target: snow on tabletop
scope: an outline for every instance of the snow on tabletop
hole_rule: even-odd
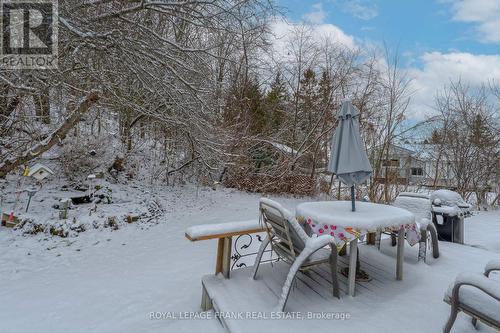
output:
[[[259,222],[257,218],[253,220],[241,221],[234,222],[230,222],[215,224],[198,225],[192,226],[186,229],[186,233],[191,239],[195,239],[203,237],[208,237],[216,235],[232,233],[236,233],[248,230],[262,229],[262,226]]]
[[[311,202],[299,204],[296,209],[296,215],[307,218],[311,218],[318,223],[322,223],[345,227],[352,227],[367,230],[374,230],[381,228],[401,225],[402,224],[410,224],[415,222],[415,216],[407,210],[389,205],[378,204],[365,202],[356,202],[356,212],[351,212],[351,201],[322,201],[320,202]]]

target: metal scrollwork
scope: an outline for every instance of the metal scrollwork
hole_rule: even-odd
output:
[[[234,249],[233,254],[231,258],[233,262],[231,266],[231,270],[239,268],[247,267],[248,260],[245,258],[257,256],[259,246],[251,247],[254,242],[254,237],[259,243],[263,242],[262,236],[258,234],[244,234],[237,237],[234,243]],[[275,261],[278,259],[271,256],[271,259],[262,260],[261,262],[268,262]],[[256,251],[246,253],[246,250],[250,249],[255,247]],[[272,252],[270,246],[263,252],[268,253]]]

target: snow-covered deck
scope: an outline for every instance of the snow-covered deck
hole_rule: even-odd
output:
[[[19,333],[31,332],[50,333],[131,333],[142,332],[155,333],[186,332],[221,333],[225,331],[216,319],[204,317],[200,309],[201,277],[213,273],[216,259],[217,240],[190,242],[184,236],[186,229],[195,225],[258,219],[258,205],[261,195],[225,189],[215,191],[193,187],[148,187],[139,182],[130,184],[106,184],[112,188],[114,204],[100,206],[98,212],[89,216],[90,205],[81,205],[69,211],[70,223],[74,217],[89,226],[88,231],[67,238],[53,237],[43,234],[23,236],[19,230],[0,226],[0,332]],[[277,320],[236,322],[236,330],[246,324],[245,332],[264,333],[272,329],[277,333],[315,333],[319,331],[353,333],[422,332],[428,333],[441,332],[451,308],[441,300],[448,286],[460,272],[482,272],[487,261],[500,258],[500,211],[482,211],[465,220],[465,243],[472,246],[440,242],[441,258],[417,263],[417,248],[405,248],[404,281],[394,281],[395,248],[385,243],[380,254],[360,246],[361,260],[365,261],[373,253],[375,262],[383,263],[384,270],[391,274],[381,286],[371,282],[366,286],[375,287],[373,295],[360,285],[356,287],[357,297],[325,298],[309,291],[304,294],[300,282],[292,293],[286,310],[315,311],[345,311],[350,313],[350,320]],[[238,294],[232,287],[218,295],[221,299],[238,304],[241,309],[269,307],[275,304],[274,294],[267,289],[250,288],[263,283],[239,275],[246,271],[233,270],[231,277],[240,278],[242,287]],[[119,230],[92,228],[93,221],[105,221],[107,216],[123,217],[142,213],[154,197],[165,211],[157,223],[125,223]],[[41,222],[58,221],[57,210],[47,208],[48,202],[67,195],[60,184],[46,184],[32,200],[29,215]],[[460,313],[451,333],[472,333],[470,318]],[[272,197],[290,210],[311,198]],[[9,213],[14,204],[14,195],[4,197],[4,207]],[[3,193],[14,193],[16,182],[12,181]],[[22,195],[17,207],[26,208],[27,197]],[[175,316],[150,318],[152,313],[167,313]],[[248,265],[253,261],[251,256],[240,258]],[[273,272],[276,282],[283,281],[283,276]],[[492,332],[481,324],[478,333]],[[231,301],[227,296],[229,291],[239,297]],[[244,235],[237,245],[249,241]],[[259,276],[263,280],[265,271],[262,266]],[[185,313],[191,314],[189,319],[179,315]],[[329,297],[330,291],[324,290],[325,297]],[[265,327],[259,331],[251,331],[257,327]],[[253,244],[258,248],[259,243],[255,238]],[[234,279],[222,282],[233,284]],[[257,251],[252,247],[246,253]],[[500,279],[497,273],[491,278]]]
[[[440,332],[448,317],[450,308],[442,299],[450,281],[450,276],[462,266],[470,271],[471,266],[477,267],[474,271],[481,272],[491,255],[486,256],[484,251],[466,246],[448,243],[441,243],[443,256],[435,260],[430,259],[427,264],[417,262],[416,249],[407,247],[405,259],[405,277],[403,281],[396,281],[393,273],[396,250],[385,241],[380,252],[374,246],[360,245],[361,266],[373,279],[369,282],[357,282],[355,298],[347,296],[347,279],[339,272],[341,300],[332,297],[331,277],[328,266],[320,266],[314,269],[308,274],[299,273],[286,307],[287,319],[275,319],[280,314],[275,312],[279,294],[289,268],[286,263],[262,264],[259,270],[257,281],[251,279],[252,266],[232,271],[231,279],[225,279],[221,276],[207,275],[202,278],[202,282],[206,289],[216,311],[220,313],[220,322],[229,332],[312,332],[329,331],[333,329],[353,332],[370,328],[374,331],[394,331],[395,326],[406,332]],[[463,315],[456,324],[453,332],[468,332],[473,328]],[[339,270],[348,265],[348,256],[339,257]],[[481,324],[481,332],[494,332],[489,328]],[[310,316],[323,316],[323,319],[310,320]]]

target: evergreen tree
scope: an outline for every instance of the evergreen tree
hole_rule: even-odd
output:
[[[283,83],[281,72],[278,71],[274,80],[271,84],[270,89],[266,96],[265,101],[265,106],[270,122],[269,130],[276,130],[281,128],[285,121],[286,111],[286,107],[289,97],[284,81]]]
[[[248,82],[248,86],[246,90],[245,99],[246,105],[245,105],[249,120],[250,126],[250,133],[254,135],[261,135],[265,133],[266,125],[269,121],[269,115],[266,111],[263,101],[263,95],[260,88],[259,84],[255,81],[252,80]]]
[[[301,124],[301,129],[305,131],[313,125],[314,120],[314,116],[317,110],[318,102],[318,84],[315,72],[309,68],[304,72],[303,77],[300,82],[299,99],[299,105],[300,111],[299,116],[302,117]]]
[[[488,147],[494,144],[494,137],[485,120],[480,114],[477,114],[472,122],[470,141],[472,144],[478,147]]]

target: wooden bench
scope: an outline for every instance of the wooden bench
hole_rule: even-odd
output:
[[[231,222],[216,224],[209,224],[193,226],[188,228],[185,233],[186,238],[193,242],[205,240],[218,239],[216,259],[215,272],[216,275],[220,273],[226,278],[230,278],[232,247],[232,237],[247,234],[252,234],[266,231],[262,224],[260,224],[258,220],[250,220],[248,221]],[[211,309],[212,305],[210,299],[204,286],[202,286],[202,297],[201,306],[204,311]]]

